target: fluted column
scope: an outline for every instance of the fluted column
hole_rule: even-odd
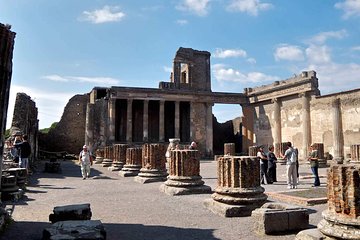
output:
[[[127,142],[132,142],[132,126],[133,128],[132,119],[132,107],[133,99],[128,99],[127,102],[127,131],[126,138]]]
[[[272,100],[274,107],[274,146],[281,144],[282,139],[281,130],[281,113],[280,100],[277,98],[276,98]],[[275,155],[279,156],[279,149],[275,148]]]
[[[358,144],[354,145],[352,145],[350,146],[351,160],[357,162],[359,162],[360,160],[360,145]]]
[[[175,101],[175,127],[174,125],[175,129],[175,138],[180,138],[180,103],[179,101]]]
[[[171,156],[169,162],[169,174],[168,179],[165,183],[160,186],[160,190],[165,193],[169,195],[178,195],[207,193],[211,193],[211,187],[204,185],[204,181],[200,180],[203,178],[200,175],[200,163],[197,150],[171,150]]]
[[[166,159],[165,155],[166,151],[166,147],[165,144],[144,144],[142,147],[142,167],[139,174],[135,179],[136,182],[143,183],[157,182],[166,180],[167,173],[166,172]]]
[[[303,93],[299,95],[301,97],[302,103],[302,116],[303,120],[302,125],[303,134],[302,151],[302,157],[305,159],[308,155],[309,148],[311,144],[311,129],[310,110],[310,100],[307,94],[305,93]]]
[[[204,205],[213,212],[226,217],[230,217],[249,216],[254,209],[259,207],[266,201],[267,197],[264,193],[264,188],[260,186],[260,179],[259,175],[260,169],[260,163],[257,157],[249,157],[226,156],[218,158],[217,163],[218,183],[212,198],[204,201]]]
[[[134,176],[138,175],[139,172],[141,167],[142,155],[142,148],[140,147],[136,147],[134,148],[127,148],[126,151],[126,163],[123,167],[119,173],[120,176],[125,177]]]
[[[338,162],[342,162],[344,158],[343,141],[342,119],[341,116],[340,99],[335,99],[332,104],[332,108],[333,126],[333,138],[334,144],[333,142],[334,148],[334,160]]]
[[[164,142],[165,140],[165,131],[164,116],[165,118],[164,114],[165,110],[164,112],[164,106],[165,102],[164,100],[160,100],[159,113],[159,140],[160,142]]]
[[[206,153],[207,157],[212,157],[213,155],[213,125],[212,108],[213,104],[211,103],[207,103],[206,106],[207,110],[206,108]]]
[[[113,161],[112,152],[111,148],[113,147],[111,146],[106,146],[104,149],[104,158],[102,162],[102,166],[105,167],[110,167]]]
[[[357,164],[334,164],[329,167],[327,178],[327,185],[328,209],[322,212],[323,219],[317,226],[320,231],[324,234],[331,237],[331,239],[359,239],[360,213],[360,187],[359,183],[360,175],[360,166]]]
[[[143,117],[143,141],[146,142],[148,141],[148,108],[149,102],[148,100],[144,100],[144,104]]]

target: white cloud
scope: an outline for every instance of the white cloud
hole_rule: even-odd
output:
[[[165,72],[171,73],[173,71],[172,67],[164,66],[163,69]]]
[[[254,58],[247,58],[249,59],[245,60],[251,64],[256,64],[256,59]]]
[[[273,6],[272,4],[268,3],[261,3],[261,1],[259,0],[232,0],[230,4],[228,5],[227,9],[228,11],[237,12],[243,12],[248,13],[248,14],[253,16],[257,16],[260,11],[263,11],[271,9]]]
[[[225,65],[221,64],[216,64],[212,66],[215,79],[220,82],[224,81],[228,82],[249,83],[258,83],[270,81],[274,81],[279,80],[279,78],[275,76],[266,75],[266,74],[259,72],[250,72],[246,74],[232,68],[226,68]]]
[[[180,19],[175,22],[179,25],[184,25],[188,24],[188,20],[182,19]]]
[[[214,54],[214,58],[222,58],[239,57],[246,57],[247,55],[246,51],[245,51],[241,49],[226,49],[224,50],[219,48],[217,49],[216,49]]]
[[[52,81],[71,82],[90,83],[100,84],[103,85],[119,85],[120,81],[116,79],[107,77],[85,77],[79,76],[81,77],[72,76],[68,76],[50,75],[46,75],[48,76],[43,76],[42,79],[44,79]]]
[[[360,16],[360,1],[358,0],[344,0],[346,1],[336,3],[335,5],[335,9],[336,8],[343,10],[344,12],[343,18],[346,19],[355,16],[353,17]]]
[[[97,24],[109,22],[118,22],[122,20],[125,16],[125,13],[121,12],[117,6],[111,7],[113,6],[109,6],[105,5],[102,9],[97,9],[93,11],[84,11],[79,19],[79,20],[84,21],[88,21],[92,23]]]
[[[210,0],[182,0],[182,2],[176,7],[177,9],[183,11],[187,11],[196,14],[196,15],[203,16],[207,15],[209,7],[209,4]]]
[[[342,30],[336,31],[322,32],[316,35],[310,39],[310,41],[311,43],[322,44],[327,41],[327,40],[332,38],[335,39],[342,39],[348,36],[347,30],[343,29]]]
[[[16,94],[21,92],[27,94],[35,102],[38,109],[38,116],[40,128],[48,127],[54,122],[58,122],[60,119],[63,112],[65,106],[71,97],[75,95],[75,93],[65,92],[57,92],[53,89],[50,91],[42,90],[38,88],[33,88],[24,86],[16,85],[11,85],[10,90],[9,104],[7,118],[7,129],[11,126],[15,102],[16,98]]]
[[[298,46],[283,44],[276,48],[274,55],[276,61],[284,60],[297,61],[303,61],[304,59],[304,57],[303,50]]]
[[[324,45],[323,46],[315,45],[310,45],[306,50],[305,49],[306,55],[310,64],[317,63],[327,63],[331,62],[331,52],[330,48]]]
[[[360,51],[360,46],[355,46],[351,48],[351,50],[356,51]]]

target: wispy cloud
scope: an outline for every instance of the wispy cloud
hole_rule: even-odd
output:
[[[311,38],[310,38],[309,42],[312,43],[317,44],[321,44],[325,43],[328,39],[342,39],[348,36],[348,34],[346,30],[345,29],[341,29],[343,30],[335,31],[322,32],[316,35]]]
[[[335,8],[340,9],[344,11],[343,18],[346,19],[350,18],[351,17],[356,17],[360,16],[360,1],[358,0],[344,0],[346,1],[339,2],[335,4]]]
[[[233,12],[243,12],[253,16],[257,16],[258,15],[260,11],[265,11],[270,9],[274,6],[272,4],[268,3],[263,3],[259,0],[231,0],[230,4],[227,6],[227,10]]]
[[[104,85],[119,85],[120,81],[120,80],[112,78],[106,77],[85,77],[79,76],[81,77],[72,76],[68,76],[51,75],[47,75],[42,77],[42,79],[53,81],[68,82],[92,83]]]
[[[102,9],[97,9],[93,11],[84,11],[79,19],[81,21],[88,21],[95,24],[98,24],[110,22],[118,22],[122,20],[125,16],[125,13],[121,12],[118,6],[109,6],[105,5]]]
[[[208,14],[210,0],[182,0],[176,7],[178,10],[190,12],[199,16],[204,16]]]
[[[222,58],[239,57],[246,57],[247,55],[246,51],[245,51],[241,49],[223,49],[220,48],[216,49],[214,54],[214,58]]]
[[[163,70],[166,72],[171,73],[173,70],[171,67],[165,66],[164,65]]]
[[[182,19],[180,19],[176,21],[177,24],[183,26],[183,25],[187,25],[188,24],[188,20]]]
[[[322,45],[324,46],[311,45],[307,48],[306,48],[305,52],[309,63],[327,63],[331,62],[331,50],[328,46]]]
[[[355,46],[351,48],[351,50],[356,51],[360,51],[360,46]]]
[[[227,68],[225,65],[221,64],[216,64],[212,66],[214,76],[217,81],[223,82],[223,81],[227,82],[248,83],[257,83],[274,81],[279,80],[279,78],[275,76],[266,75],[266,74],[259,72],[255,72],[243,73],[238,70],[231,68]]]
[[[278,61],[282,60],[297,61],[302,61],[304,60],[304,56],[303,51],[299,46],[290,45],[286,44],[280,44],[276,49],[274,55],[275,60]]]
[[[247,58],[249,59],[245,60],[251,64],[256,64],[256,59],[254,58]]]

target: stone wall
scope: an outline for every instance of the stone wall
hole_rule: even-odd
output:
[[[24,93],[17,93],[15,103],[13,117],[11,126],[10,131],[12,136],[13,135],[18,132],[28,135],[28,141],[31,147],[30,165],[38,156],[38,110],[35,103],[31,98],[31,97]]]
[[[65,107],[63,114],[60,121],[55,128],[50,130],[48,134],[40,136],[39,147],[41,150],[54,151],[65,151],[71,153],[78,154],[82,149],[82,147],[85,143],[85,134],[86,114],[86,110],[87,104],[89,100],[89,94],[84,94],[82,95],[76,95],[71,98]]]

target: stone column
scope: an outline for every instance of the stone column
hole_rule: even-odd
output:
[[[143,141],[146,142],[148,141],[148,108],[149,102],[148,100],[144,100],[144,104],[143,117]]]
[[[113,146],[113,150],[114,160],[112,164],[112,167],[108,169],[110,170],[113,171],[120,171],[124,165],[126,161],[126,149],[130,147],[132,145],[126,144],[114,144]]]
[[[360,145],[358,144],[356,145],[352,145],[350,146],[351,160],[357,162],[359,162],[360,160]]]
[[[327,185],[328,193],[328,209],[322,213],[323,218],[317,226],[320,231],[327,236],[338,239],[359,239],[360,229],[360,186],[359,182],[360,176],[360,166],[356,164],[334,164],[329,168],[328,173]]]
[[[175,125],[174,123],[175,131],[175,138],[180,138],[180,103],[179,101],[175,101]]]
[[[302,158],[305,159],[308,155],[309,148],[311,144],[311,129],[310,110],[310,100],[307,94],[305,93],[298,95],[301,97],[302,103],[302,116],[303,120],[302,127],[303,133],[302,152]]]
[[[243,126],[242,131],[243,129],[243,136],[245,141],[243,141],[243,150],[245,153],[248,149],[248,147],[253,145],[254,143],[254,121],[255,111],[254,107],[249,104],[244,104],[240,106],[242,106],[243,114],[244,117],[243,118],[244,121],[242,125]]]
[[[102,163],[102,162],[104,158],[104,148],[98,148],[96,151],[95,165],[96,164],[98,164]]]
[[[257,151],[258,153],[259,146],[253,145],[255,146],[249,146],[249,151],[248,149],[249,154],[247,155],[252,156],[257,156]]]
[[[233,217],[250,216],[252,211],[265,203],[267,199],[267,195],[264,194],[264,188],[260,186],[260,179],[259,175],[260,169],[260,163],[257,157],[252,157],[246,156],[242,157],[232,156],[219,157],[217,162],[218,184],[214,194],[212,195],[212,199],[208,199],[204,201],[204,205],[213,212],[225,217]]]
[[[142,147],[142,167],[137,177],[135,177],[135,181],[141,183],[160,182],[165,181],[167,176],[166,167],[166,159],[165,155],[166,151],[166,147],[165,144],[144,144]]]
[[[207,103],[206,106],[207,110],[206,111],[206,154],[209,158],[213,156],[213,125],[212,108],[213,104],[211,103]]]
[[[108,124],[108,138],[110,143],[113,143],[115,140],[115,110],[116,108],[115,103],[115,99],[109,99],[108,104],[109,119]]]
[[[272,100],[274,107],[274,146],[281,143],[282,139],[281,130],[281,111],[280,102],[278,98],[276,98]],[[275,148],[275,155],[278,156],[279,154],[279,149]]]
[[[164,112],[164,106],[165,102],[164,100],[160,100],[159,113],[159,140],[160,142],[164,142],[165,140],[165,126],[164,121],[165,123],[164,119],[165,115],[164,114],[165,110]]]
[[[96,149],[93,149],[94,141],[93,137],[94,123],[94,104],[88,103],[87,106],[86,110],[86,114],[85,133],[85,144],[93,151]]]
[[[165,183],[160,186],[160,191],[164,192],[169,195],[181,195],[192,194],[211,193],[211,187],[204,185],[204,181],[200,180],[203,178],[200,175],[200,162],[198,158],[198,150],[171,150],[171,156],[169,162],[169,174],[168,179]]]
[[[132,142],[132,107],[133,99],[127,99],[127,130],[126,139],[128,143]]]
[[[140,147],[136,147],[134,148],[127,148],[126,151],[126,163],[123,167],[119,173],[120,176],[125,177],[134,176],[138,175],[139,172],[141,167],[142,157],[142,148]]]
[[[229,156],[234,156],[235,154],[235,144],[233,143],[225,143],[224,146],[224,155]]]
[[[334,151],[334,160],[337,162],[343,162],[344,157],[343,142],[342,117],[341,119],[341,116],[340,99],[335,99],[332,104],[333,120],[333,131]]]
[[[192,140],[196,140],[195,137],[195,131],[194,120],[193,120],[195,116],[194,115],[194,104],[196,103],[190,102],[190,139]]]
[[[103,149],[105,149],[104,160],[103,158],[102,165],[104,167],[109,167],[112,165],[113,159],[113,155],[112,157],[113,152],[112,148],[114,147],[110,146],[107,146]]]
[[[175,86],[175,88],[180,88],[180,84],[181,70],[181,62],[175,62],[174,60],[173,65],[173,78]]]

